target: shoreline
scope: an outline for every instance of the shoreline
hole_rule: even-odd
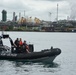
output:
[[[53,31],[55,32],[51,31],[53,32],[49,31],[16,31],[18,30],[14,31],[10,30],[12,31],[4,31],[7,32],[41,32],[45,33],[43,32],[50,33],[76,33],[76,32],[65,32],[61,31],[57,32]],[[2,32],[1,29],[0,32]]]

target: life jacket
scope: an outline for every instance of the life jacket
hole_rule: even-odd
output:
[[[19,44],[21,47],[23,45],[22,41],[20,41]]]

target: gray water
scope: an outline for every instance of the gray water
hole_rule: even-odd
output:
[[[41,32],[4,32],[10,34],[10,38],[11,36],[14,41],[17,37],[22,38],[22,40],[26,40],[28,44],[29,43],[35,44],[34,45],[35,52],[36,51],[40,51],[44,49],[50,48],[52,46],[55,48],[59,48],[63,51],[62,52],[59,56],[57,56],[53,63],[46,64],[44,63],[38,63],[26,62],[28,63],[24,62],[11,61],[5,60],[0,60],[0,75],[76,75],[75,72],[76,74],[76,33],[57,33]],[[10,46],[10,43],[8,42],[8,38],[7,40],[3,40],[6,45]]]

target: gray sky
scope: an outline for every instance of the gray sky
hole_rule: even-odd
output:
[[[35,17],[37,17],[42,20],[52,20],[52,21],[56,19],[57,13],[57,4],[59,5],[59,9],[58,13],[59,11],[58,17],[59,15],[59,19],[67,19],[67,16],[71,16],[73,19],[75,17],[74,13],[75,15],[75,7],[76,3],[75,0],[0,0],[0,13],[4,8],[7,12],[7,18],[11,20],[12,20],[13,14],[13,12],[16,12],[16,14],[18,17],[20,12],[22,17],[23,15],[24,17],[24,10],[25,12],[26,17],[30,17],[30,16],[34,18]],[[0,14],[0,21],[2,17],[2,13],[1,12]],[[50,11],[51,15],[49,13]]]

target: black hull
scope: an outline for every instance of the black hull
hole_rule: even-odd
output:
[[[23,53],[8,53],[0,54],[0,60],[13,60],[26,61],[46,61],[47,60],[51,62],[55,59],[55,57],[61,53],[61,50],[57,48],[53,49],[44,50],[39,52],[35,52],[25,53],[27,54]]]

